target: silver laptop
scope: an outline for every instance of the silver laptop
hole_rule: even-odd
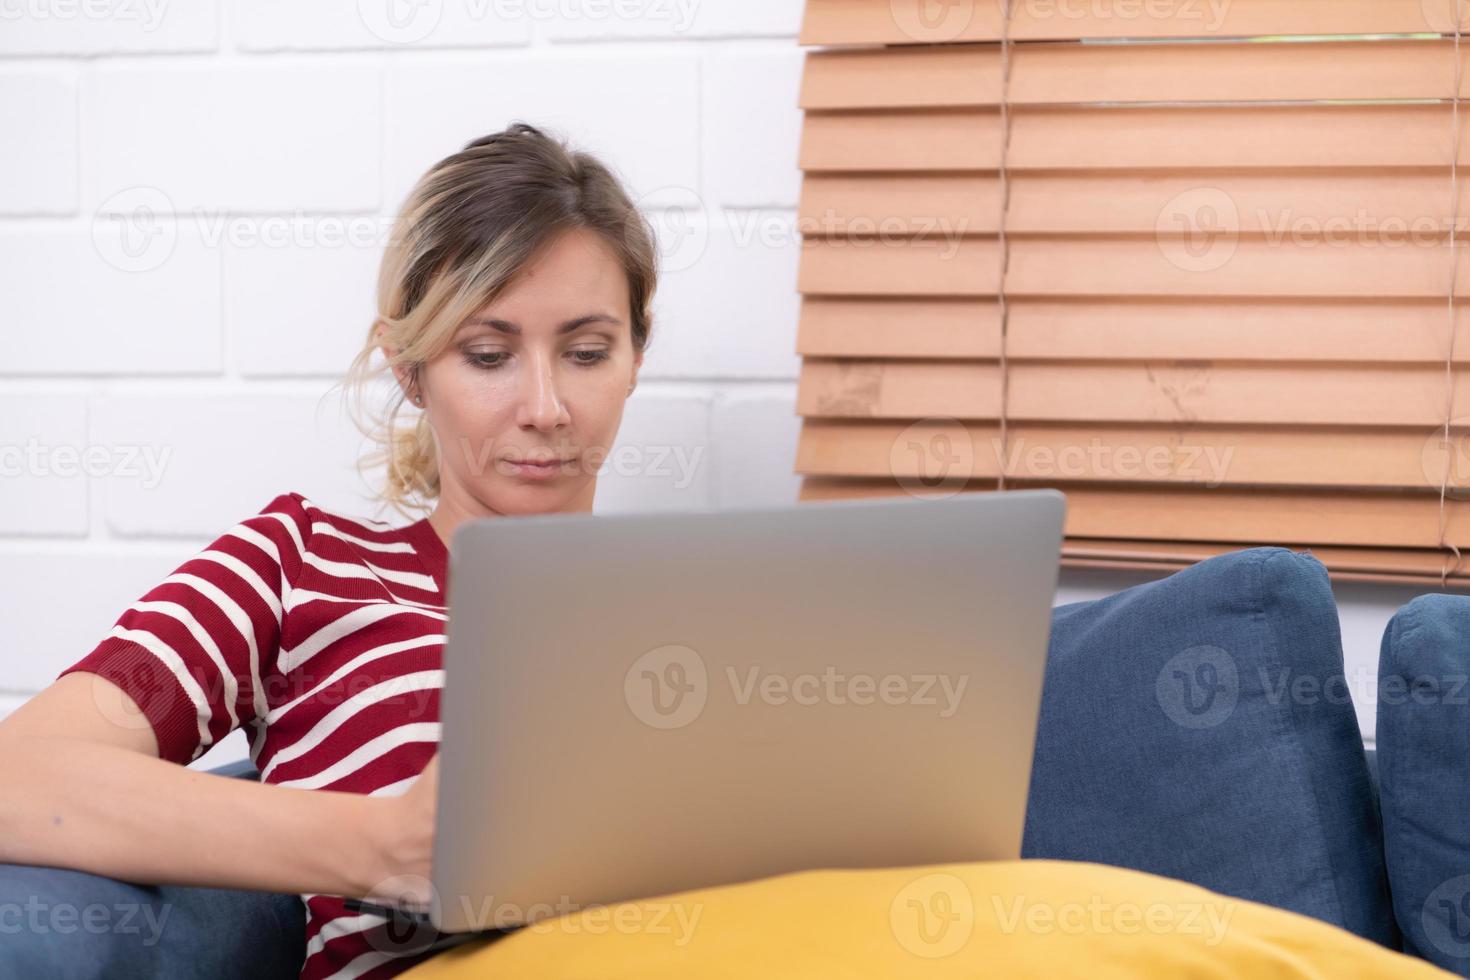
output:
[[[461,525],[453,536],[431,920],[444,933],[503,928],[576,909],[809,869],[909,866],[1019,857],[1066,503],[1056,490],[812,502],[778,509],[636,515],[548,515],[480,519]]]

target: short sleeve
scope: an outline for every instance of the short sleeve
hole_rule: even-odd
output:
[[[264,678],[275,668],[280,642],[283,604],[298,574],[312,529],[303,496],[288,492],[275,498],[255,515],[240,522],[181,565],[122,613],[111,630],[88,654],[56,676],[86,670],[111,680],[131,696],[157,735],[160,757],[186,765],[241,725],[263,723],[267,713]]]

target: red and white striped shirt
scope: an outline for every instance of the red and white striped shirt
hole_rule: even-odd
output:
[[[87,655],[61,673],[91,671],[110,679],[132,696],[157,735],[161,758],[187,764],[239,726],[250,736],[250,755],[265,782],[282,786],[384,795],[400,795],[416,779],[437,749],[447,604],[448,550],[426,517],[405,527],[334,514],[295,492],[282,494],[191,558],[125,611],[109,634]],[[377,978],[397,975],[456,941],[420,926],[411,936],[388,927],[384,917],[347,912],[342,897],[305,894],[307,948],[301,978]]]

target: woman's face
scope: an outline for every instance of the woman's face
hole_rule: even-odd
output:
[[[440,509],[448,508],[446,524],[488,514],[524,514],[591,510],[597,473],[607,460],[643,356],[632,348],[630,303],[626,273],[597,233],[578,228],[560,235],[493,301],[460,326],[447,348],[424,366],[419,390],[437,445],[440,470]]]

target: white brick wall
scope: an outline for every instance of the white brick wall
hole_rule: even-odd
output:
[[[0,446],[41,447],[43,462],[0,480],[0,716],[38,690],[101,638],[124,607],[210,538],[284,490],[299,490],[327,505],[369,514],[353,465],[362,444],[327,392],[355,350],[371,318],[379,239],[410,186],[433,161],[517,118],[558,129],[615,166],[656,220],[669,247],[652,348],[620,436],[625,444],[671,448],[664,472],[602,479],[599,510],[773,505],[794,501],[797,146],[800,0],[39,0],[5,8],[0,37],[0,285],[5,297],[0,365]],[[1410,592],[1370,591],[1345,598],[1351,660],[1371,669],[1383,620]],[[1107,593],[1136,580],[1120,576],[1067,575],[1061,601]],[[208,767],[245,755],[239,735],[194,764]],[[92,476],[66,461],[89,446],[102,455]]]
[[[332,388],[371,321],[380,246],[397,207],[429,164],[517,118],[558,130],[615,167],[665,234],[667,268],[656,303],[655,339],[620,433],[620,443],[667,454],[655,471],[602,477],[596,507],[604,512],[786,503],[795,500],[795,288],[800,4],[792,0],[234,0],[47,0],[0,24],[0,127],[12,137],[0,154],[0,284],[7,298],[0,376],[0,445],[45,450],[17,476],[0,479],[0,716],[94,646],[124,608],[201,545],[284,490],[299,490],[329,506],[374,515],[353,465],[363,447]],[[213,766],[245,754],[238,735],[194,764]],[[89,446],[101,455],[96,475],[59,469]]]

